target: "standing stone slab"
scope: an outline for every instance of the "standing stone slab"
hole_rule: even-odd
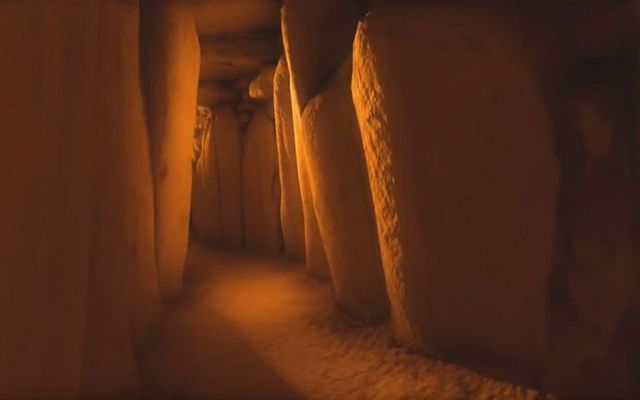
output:
[[[200,61],[200,52],[195,23],[189,10],[183,6],[176,5],[168,6],[159,5],[146,8],[143,13],[142,24],[142,47],[144,58],[145,101],[151,146],[155,192],[155,219],[156,257],[163,297],[170,298],[178,295],[182,287],[184,263],[187,249],[191,201],[192,171],[191,161],[193,132],[195,125],[195,113]]]
[[[220,106],[213,109],[213,130],[215,134],[215,148],[218,167],[218,175],[220,190],[220,206],[221,242],[222,246],[229,249],[236,249],[241,247],[243,242],[243,235],[241,167],[242,141],[237,116],[232,106]]]
[[[219,171],[216,153],[215,133],[213,129],[213,115],[210,109],[203,107],[198,107],[198,125],[200,140],[200,156],[194,163],[191,219],[192,227],[196,235],[202,240],[211,245],[220,245],[222,238],[221,207],[221,200],[219,180]]]
[[[275,66],[265,66],[260,72],[249,84],[248,91],[249,98],[263,102],[267,102],[273,98],[274,80]]]
[[[243,205],[245,243],[248,249],[253,252],[263,254],[276,254],[280,252],[282,247],[281,229],[279,220],[280,194],[277,165],[276,142],[274,122],[268,118],[264,105],[259,105],[254,114],[245,134],[242,167]]]
[[[289,76],[286,61],[282,57],[276,69],[274,80],[274,107],[281,195],[280,217],[282,227],[285,253],[290,259],[304,260],[305,252],[304,220],[296,155],[295,142],[289,85]]]
[[[304,141],[303,130],[301,120],[301,112],[295,90],[291,90],[291,105],[294,131],[295,147],[302,205],[303,209],[305,247],[305,265],[309,273],[320,278],[329,278],[330,276],[328,261],[318,226],[317,218],[311,186],[306,157],[304,150]]]
[[[0,185],[7,189],[0,201],[0,398],[137,398],[138,376],[132,343],[139,344],[149,333],[160,307],[156,266],[154,260],[153,189],[140,83],[138,7],[137,3],[108,2],[0,2],[0,52],[3,56],[0,77],[0,117],[4,141],[0,149]]]
[[[375,7],[358,26],[354,48],[353,95],[363,140],[372,190],[395,337],[404,344],[425,351],[435,350],[464,362],[479,364],[506,375],[519,374],[531,378],[539,374],[545,359],[547,331],[547,284],[553,260],[558,171],[550,118],[533,77],[517,61],[517,54],[509,54],[511,34],[499,17],[487,10],[417,3],[388,4]]]
[[[351,59],[350,56],[320,94],[309,101],[302,115],[302,131],[305,137],[305,151],[319,228],[329,263],[337,303],[351,314],[369,323],[382,321],[387,314],[387,300],[370,189],[360,134],[351,95]]]
[[[283,41],[290,78],[290,87],[296,146],[296,154],[298,158],[298,169],[303,207],[305,232],[306,262],[307,269],[313,274],[320,277],[330,277],[329,267],[325,250],[318,226],[319,222],[315,206],[316,199],[312,195],[311,184],[312,176],[307,164],[307,157],[304,152],[306,138],[300,122],[301,116],[307,103],[324,89],[327,78],[334,74],[351,52],[353,37],[358,21],[364,10],[359,2],[352,0],[329,0],[325,1],[303,0],[285,0],[281,12],[281,26]]]

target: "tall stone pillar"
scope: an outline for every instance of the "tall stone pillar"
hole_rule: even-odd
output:
[[[487,7],[404,2],[390,2],[374,7],[359,25],[354,46],[353,95],[364,146],[373,197],[395,338],[403,344],[426,352],[435,351],[464,363],[491,365],[492,370],[538,378],[544,366],[547,341],[547,284],[553,261],[558,185],[558,165],[550,115],[534,75],[517,49],[524,48],[509,26],[509,19]]]
[[[289,64],[295,112],[299,112],[299,145],[305,165],[312,204],[323,248],[326,254],[337,302],[346,311],[367,322],[380,322],[387,314],[387,302],[371,196],[359,130],[351,97],[351,52],[353,36],[362,11],[355,2],[347,1],[311,2],[310,1],[285,1],[282,11],[283,36]],[[329,25],[335,29],[327,30],[320,28]]]
[[[221,242],[222,246],[229,249],[239,249],[243,243],[242,191],[242,170],[241,166],[242,148],[242,138],[236,113],[231,106],[218,106],[213,108],[213,128],[215,135],[216,151],[220,192],[220,208]]]
[[[280,223],[280,187],[278,173],[278,167],[275,126],[273,118],[268,115],[267,107],[273,107],[271,103],[259,102],[245,133],[242,166],[243,207],[245,242],[248,249],[253,252],[265,254],[278,254],[282,249],[282,233]]]
[[[138,379],[132,347],[148,334],[160,305],[153,246],[153,193],[148,140],[139,85],[138,6],[136,1],[122,2],[5,2],[0,5],[0,54],[4,54],[0,77],[0,116],[3,144],[0,148],[0,185],[10,189],[0,199],[0,297],[0,398],[54,397],[59,398],[125,398],[137,396]]]
[[[150,138],[154,180],[156,257],[163,297],[170,298],[179,294],[182,287],[184,263],[188,244],[192,178],[191,157],[200,64],[200,52],[195,23],[190,10],[182,5],[169,5],[153,4],[143,9],[141,28],[146,111]]]
[[[280,216],[282,227],[285,253],[290,259],[305,260],[305,241],[304,220],[298,172],[293,122],[288,68],[285,57],[281,57],[276,68],[274,78],[274,109],[278,156],[278,160],[281,195]]]

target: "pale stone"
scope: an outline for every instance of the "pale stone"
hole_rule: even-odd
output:
[[[265,66],[249,85],[248,92],[251,99],[259,101],[270,101],[273,97],[273,85],[275,69],[275,66]]]
[[[281,58],[277,66],[274,77],[274,106],[280,185],[281,191],[280,218],[282,227],[285,253],[290,259],[304,260],[305,250],[304,221],[296,156],[295,139],[291,107],[291,99],[289,87],[289,76],[285,58]]]
[[[302,115],[302,127],[305,138],[305,152],[319,229],[327,256],[337,303],[353,315],[366,322],[381,322],[387,314],[387,302],[385,285],[383,276],[370,188],[364,158],[361,139],[351,96],[351,58],[348,58],[328,84],[326,89],[309,101]]]
[[[245,244],[250,251],[263,254],[276,254],[280,252],[282,245],[281,230],[279,221],[280,193],[277,165],[276,142],[274,123],[267,116],[263,105],[259,105],[245,133],[242,167],[243,207]]]
[[[232,106],[220,106],[213,109],[213,129],[215,137],[215,148],[218,167],[218,178],[220,189],[220,207],[221,243],[225,248],[236,249],[242,247],[243,237],[242,204],[242,186],[241,182],[242,176],[241,168],[242,142],[238,120]]]
[[[304,151],[304,142],[305,138],[301,123],[301,111],[300,106],[297,100],[296,92],[291,85],[291,78],[290,80],[291,105],[294,133],[296,158],[297,160],[298,176],[303,210],[305,249],[305,265],[307,270],[311,274],[319,278],[329,278],[330,276],[328,261],[319,230],[314,201],[309,180],[309,176],[306,157]]]
[[[484,354],[495,360],[494,368],[504,373],[538,373],[544,362],[548,332],[546,302],[547,284],[553,261],[558,170],[550,118],[533,76],[505,49],[518,48],[503,21],[486,8],[410,3],[390,3],[375,7],[359,25],[354,46],[353,94],[368,165],[395,336],[403,344],[425,351],[435,350],[456,357]]]
[[[144,59],[143,65],[145,88],[145,100],[151,147],[155,193],[155,220],[156,258],[163,297],[167,299],[177,296],[182,288],[184,263],[187,249],[191,203],[192,163],[192,138],[195,125],[195,114],[200,58],[198,39],[193,17],[185,6],[148,6],[142,18],[142,44]]]
[[[314,204],[316,200],[312,194],[310,181],[311,177],[304,151],[307,137],[300,124],[301,115],[308,101],[324,90],[327,78],[333,75],[351,52],[353,37],[358,20],[365,11],[358,2],[350,0],[315,1],[311,0],[285,0],[281,12],[281,26],[283,42],[290,76],[290,87],[296,144],[296,154],[298,158],[298,169],[303,207],[305,231],[306,263],[307,269],[316,276],[329,277],[329,268],[324,246],[318,226],[318,220]]]

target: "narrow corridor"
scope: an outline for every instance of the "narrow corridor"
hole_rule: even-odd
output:
[[[327,400],[640,399],[640,0],[524,1],[328,0],[0,0],[0,364],[0,400],[117,399]]]
[[[284,399],[295,398],[330,399],[536,399],[537,393],[511,384],[492,380],[458,366],[414,355],[394,346],[388,327],[364,327],[333,307],[330,283],[318,281],[304,273],[302,265],[207,249],[192,242],[187,262],[187,272],[190,285],[184,297],[166,309],[158,341],[147,355],[142,369],[148,386],[155,389],[147,396],[154,398]]]

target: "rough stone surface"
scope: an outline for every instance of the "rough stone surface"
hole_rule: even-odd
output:
[[[260,105],[255,112],[245,134],[242,167],[243,207],[245,243],[250,251],[263,254],[276,254],[280,252],[282,247],[282,237],[279,219],[280,193],[278,173],[275,129],[273,121],[267,117],[264,106]]]
[[[303,145],[305,139],[301,122],[301,112],[299,104],[297,100],[296,92],[291,85],[291,78],[290,83],[291,106],[294,131],[295,147],[297,162],[298,174],[303,211],[305,248],[305,265],[308,272],[313,275],[320,278],[330,278],[328,262],[318,226],[313,196],[312,195],[306,158]]]
[[[148,142],[139,83],[138,11],[135,5],[118,2],[85,3],[70,5],[46,2],[3,2],[0,6],[0,51],[3,61],[0,67],[0,115],[4,139],[0,151],[0,184],[9,190],[0,197],[0,292],[0,398],[134,398],[138,383],[132,345],[146,334],[160,306],[153,248],[153,194]]]
[[[305,252],[304,221],[296,156],[295,139],[291,107],[291,97],[289,87],[289,76],[285,58],[281,58],[277,66],[274,77],[274,108],[280,184],[281,191],[280,218],[282,227],[285,253],[290,259],[304,260]]]
[[[358,20],[365,11],[357,1],[347,0],[314,1],[310,0],[288,0],[283,2],[281,13],[281,30],[290,78],[290,89],[292,100],[292,111],[296,141],[296,152],[298,159],[298,168],[304,214],[306,250],[306,264],[309,271],[317,276],[329,277],[328,262],[318,226],[318,222],[314,203],[318,200],[313,197],[311,189],[311,172],[308,168],[307,157],[302,149],[306,147],[306,136],[300,124],[301,115],[308,101],[325,89],[327,78],[332,76],[351,52],[353,37]]]
[[[145,100],[152,155],[155,199],[155,222],[156,258],[163,297],[170,298],[178,295],[182,287],[184,261],[188,242],[191,201],[192,165],[192,140],[195,123],[195,113],[200,60],[200,53],[196,29],[193,17],[187,8],[175,5],[146,7],[142,15],[142,47],[144,56],[143,65],[145,88]]]
[[[318,220],[318,224],[329,264],[337,303],[352,315],[368,323],[383,321],[387,314],[387,300],[370,189],[360,134],[351,95],[351,58],[349,57],[328,84],[326,89],[308,102],[302,117],[302,124],[310,184]]]
[[[221,243],[223,247],[230,249],[236,249],[241,247],[243,242],[243,235],[241,167],[242,145],[242,139],[236,114],[231,106],[221,106],[213,109],[213,129],[215,137],[215,148],[218,167],[218,180],[220,188],[220,203]]]
[[[260,72],[249,85],[249,97],[254,100],[263,101],[268,101],[273,98],[274,76],[275,70],[275,66],[268,66],[263,68]]]
[[[544,363],[548,330],[546,292],[553,259],[558,172],[551,121],[533,77],[517,62],[517,54],[509,53],[511,33],[499,17],[486,10],[427,4],[388,4],[374,8],[358,27],[354,48],[353,94],[371,182],[395,336],[400,342],[423,351],[436,351],[465,363],[473,363],[501,374],[537,377]]]
[[[193,168],[193,176],[191,221],[193,232],[210,245],[220,245],[222,240],[221,203],[221,194],[219,180],[219,170],[217,157],[215,131],[213,129],[213,115],[210,109],[203,107],[198,107],[198,130],[197,135],[201,144],[200,156],[195,162]]]

